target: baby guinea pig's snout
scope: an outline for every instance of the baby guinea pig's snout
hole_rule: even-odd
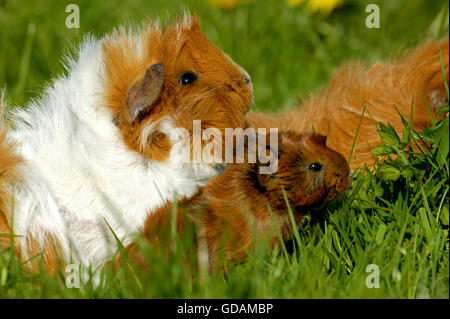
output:
[[[331,157],[326,161],[329,162],[325,166],[324,183],[327,189],[333,190],[337,193],[341,193],[347,189],[349,185],[349,177],[350,169],[348,163],[342,155],[336,152],[332,151]]]

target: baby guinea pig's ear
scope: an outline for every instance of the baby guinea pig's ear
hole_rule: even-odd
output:
[[[129,118],[129,122],[132,123],[136,120],[140,112],[146,110],[154,104],[158,97],[164,82],[164,68],[163,63],[155,63],[146,70],[144,77],[135,82],[134,84],[128,92],[126,100],[127,107],[127,111]]]
[[[318,134],[314,134],[312,137],[313,141],[325,147],[326,145],[326,143],[327,137],[323,135]]]
[[[261,171],[261,166],[268,166],[269,164],[270,163],[262,164],[259,160],[259,158],[257,158],[256,168],[256,172],[257,180],[262,189],[267,189],[269,185],[276,177],[276,168],[273,169],[275,170],[270,170],[269,169],[270,173],[265,173]],[[269,156],[277,162],[282,151],[280,147],[275,148],[277,149],[272,148],[270,144],[266,144],[266,150],[265,148],[266,154],[263,155]],[[266,160],[270,160],[267,157]]]

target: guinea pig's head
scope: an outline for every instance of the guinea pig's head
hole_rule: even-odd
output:
[[[258,179],[273,207],[286,208],[286,203],[283,193],[284,188],[290,207],[295,209],[305,207],[313,208],[321,207],[328,202],[347,189],[349,182],[349,166],[345,158],[339,153],[331,149],[326,146],[326,137],[321,135],[310,133],[299,134],[288,131],[279,133],[278,154],[274,154],[278,157],[278,166],[276,172],[272,174],[259,175]]]
[[[249,76],[245,70],[234,62],[223,52],[207,39],[201,30],[197,18],[185,17],[180,19],[164,30],[156,23],[151,24],[141,32],[137,34],[120,29],[114,34],[104,39],[103,46],[105,65],[105,104],[112,112],[112,120],[119,129],[127,146],[150,160],[165,161],[170,157],[171,149],[175,142],[171,135],[176,128],[184,128],[191,138],[191,142],[195,119],[202,130],[209,128],[216,128],[223,134],[225,128],[243,127],[244,117],[252,102],[252,84]]]

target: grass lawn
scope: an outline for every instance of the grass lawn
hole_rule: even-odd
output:
[[[137,269],[125,267],[114,276],[106,270],[101,286],[94,288],[89,283],[82,289],[66,288],[63,274],[52,276],[43,271],[36,275],[26,274],[8,250],[0,253],[0,298],[449,298],[449,202],[448,117],[422,133],[413,131],[405,118],[405,129],[402,136],[393,135],[389,126],[380,126],[384,154],[395,154],[397,159],[377,166],[373,171],[361,170],[353,174],[351,187],[342,198],[330,205],[322,216],[310,216],[293,240],[278,250],[272,250],[261,244],[250,255],[246,262],[229,268],[227,276],[210,276],[200,270],[189,276],[183,262],[183,254],[191,249],[190,244],[174,236],[179,245],[170,250],[170,262],[161,257],[161,251],[147,251],[153,270],[149,275],[140,274]],[[255,110],[273,110],[292,105],[315,90],[325,86],[333,70],[342,63],[356,58],[371,63],[411,47],[428,38],[439,38],[448,33],[448,25],[441,27],[440,12],[447,10],[445,1],[378,1],[356,1],[344,0],[344,4],[328,14],[309,12],[305,6],[292,7],[282,0],[255,0],[230,9],[215,8],[203,0],[184,2],[169,0],[106,1],[78,0],[81,18],[79,30],[65,28],[66,6],[73,1],[40,0],[30,1],[0,0],[0,86],[7,86],[7,102],[11,107],[22,105],[40,93],[45,85],[53,76],[64,73],[61,57],[88,32],[100,36],[120,24],[129,23],[138,24],[150,16],[168,20],[181,10],[188,8],[200,16],[202,28],[208,37],[248,71],[252,78],[255,90]],[[381,23],[380,29],[368,29],[365,25],[367,3],[379,4]],[[413,154],[405,145],[413,145],[418,139],[430,142],[430,151]],[[379,272],[379,288],[368,288],[366,283],[373,283],[374,270]]]

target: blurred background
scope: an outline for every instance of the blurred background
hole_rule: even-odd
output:
[[[448,33],[448,3],[444,0],[368,0],[206,0],[186,1],[164,0],[132,0],[126,1],[72,0],[68,1],[54,0],[0,0],[0,87],[7,87],[7,103],[23,106],[30,98],[37,96],[50,79],[65,72],[61,62],[63,55],[81,40],[84,34],[89,33],[100,36],[121,24],[137,25],[154,16],[168,22],[179,13],[187,10],[199,16],[203,30],[210,40],[220,47],[248,71],[254,81],[256,110],[273,110],[296,103],[299,99],[307,97],[314,90],[326,86],[331,74],[336,67],[347,61],[359,59],[368,64],[387,57],[392,53],[400,52],[430,38],[438,38]],[[72,3],[77,4],[80,10],[80,29],[66,29],[65,22],[67,17],[66,6]],[[372,3],[380,7],[380,28],[367,29],[365,22],[367,15],[366,6]]]

